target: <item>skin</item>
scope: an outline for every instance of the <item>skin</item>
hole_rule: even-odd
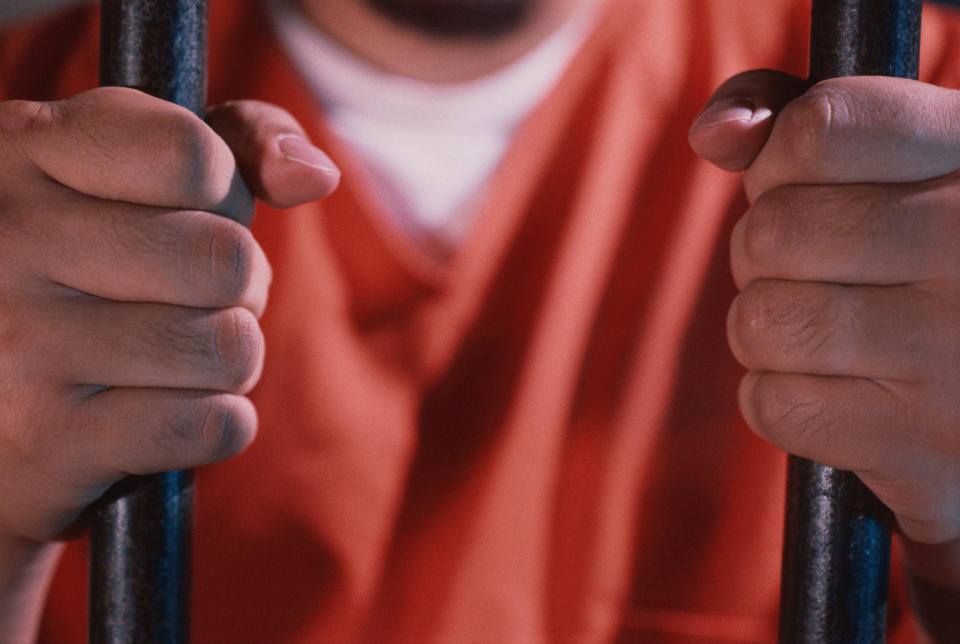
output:
[[[0,232],[0,301],[5,302],[0,319],[0,642],[32,641],[45,587],[55,564],[58,538],[75,531],[83,509],[123,476],[203,465],[234,456],[254,439],[257,413],[245,395],[257,381],[263,362],[263,339],[257,321],[266,303],[271,267],[247,228],[253,213],[253,195],[282,207],[323,197],[335,187],[340,174],[319,150],[311,149],[295,120],[279,108],[251,101],[226,105],[210,111],[210,127],[187,111],[132,90],[103,87],[57,103],[0,102],[0,174],[4,177]]]
[[[511,0],[530,4],[525,18],[508,31],[500,33],[496,37],[468,35],[456,38],[438,36],[390,17],[369,0],[299,0],[300,7],[320,29],[358,56],[386,70],[412,78],[442,83],[471,80],[489,74],[518,58],[548,36],[576,10],[586,4],[599,4],[606,0]],[[394,5],[416,5],[418,0],[393,0]],[[466,5],[474,4],[475,0],[465,0]],[[458,0],[448,0],[453,5]]]
[[[955,149],[960,127],[960,93],[904,79],[852,78],[825,81],[791,102],[800,81],[760,70],[736,77],[721,87],[691,129],[690,143],[701,155],[727,170],[742,170],[750,208],[736,226],[731,241],[732,271],[740,291],[728,314],[728,338],[733,353],[748,370],[738,394],[743,415],[756,433],[787,452],[853,472],[894,512],[905,557],[930,641],[952,641],[958,631],[957,605],[960,600],[960,422],[956,413],[960,392],[960,267],[955,241],[960,221],[960,166]]]
[[[339,172],[302,138],[299,125],[280,108],[244,101],[212,109],[209,123],[131,90],[97,89],[57,103],[0,102],[0,302],[13,304],[0,307],[0,641],[32,641],[61,537],[75,530],[84,508],[123,475],[203,465],[234,456],[254,438],[256,413],[244,395],[259,377],[264,348],[257,320],[266,302],[271,269],[247,229],[254,196],[283,207],[323,197],[335,187]],[[750,72],[724,84],[692,127],[690,142],[701,156],[730,171],[742,171],[751,205],[731,239],[734,277],[742,291],[730,309],[729,336],[732,350],[749,371],[740,390],[743,413],[756,433],[787,451],[856,472],[896,514],[911,575],[943,589],[960,589],[960,425],[956,412],[960,383],[960,268],[953,240],[960,225],[956,141],[960,139],[959,94],[910,81],[869,78],[830,80],[799,98],[799,80],[771,72]],[[448,81],[481,75],[527,51],[557,25],[577,0],[540,4],[516,30],[490,42],[440,40],[388,20],[358,0],[304,0],[304,7],[320,26],[373,63],[420,78]],[[930,640],[950,641],[958,612],[927,601],[923,616]]]

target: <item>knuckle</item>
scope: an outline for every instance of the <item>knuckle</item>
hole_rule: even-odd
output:
[[[851,252],[869,248],[892,234],[905,232],[907,228],[902,222],[902,212],[898,211],[897,194],[885,186],[862,184],[851,184],[842,186],[808,186],[788,191],[793,204],[790,210],[796,222],[797,236],[819,239],[832,239],[847,246]],[[901,225],[895,227],[896,219],[901,219]]]
[[[798,287],[775,281],[751,283],[739,296],[734,327],[737,340],[749,355],[754,350],[775,351],[785,359],[814,356],[820,353],[844,327],[854,323],[845,313],[841,298],[835,297],[832,287]]]
[[[749,369],[759,367],[755,360],[756,333],[755,333],[757,314],[755,310],[757,306],[757,298],[753,296],[752,290],[748,289],[736,296],[729,311],[727,329],[729,346],[734,356],[740,364]]]
[[[46,127],[58,119],[60,115],[59,102],[48,102],[21,100],[11,100],[0,103],[0,128],[8,132],[26,132]]]
[[[835,84],[822,83],[812,88],[789,104],[778,117],[777,124],[781,135],[785,137],[785,147],[791,150],[797,159],[805,160],[809,163],[821,158],[830,145],[830,136],[838,130],[848,128],[856,111],[852,109],[850,95]]]
[[[183,266],[183,259],[187,252],[185,245],[186,237],[178,224],[167,217],[135,217],[124,211],[117,211],[98,213],[97,218],[90,218],[86,228],[103,240],[104,248],[113,255],[119,257],[133,256],[145,262],[148,257],[160,262],[167,262],[179,266]]]
[[[236,413],[229,397],[221,395],[204,395],[197,392],[167,421],[167,425],[157,436],[158,447],[166,452],[178,455],[178,459],[183,459],[192,464],[205,464],[224,459],[236,453],[239,438],[244,432],[241,416]]]
[[[888,190],[878,186],[852,185],[839,189],[829,189],[821,190],[822,197],[810,205],[817,208],[819,215],[814,223],[820,228],[822,236],[845,239],[853,248],[867,248],[896,232],[906,232],[907,226],[895,227],[895,220],[901,213],[897,213],[895,198]],[[911,221],[910,225],[918,225],[923,222]]]
[[[209,371],[211,364],[216,362],[215,331],[205,329],[205,324],[186,312],[179,312],[149,324],[145,331],[145,339],[151,359],[155,362],[175,371],[179,371],[187,368],[197,371]]]
[[[831,425],[825,402],[802,387],[797,385],[795,379],[775,374],[761,374],[753,387],[750,403],[754,412],[753,416],[760,426],[754,428],[762,434],[778,438],[779,443],[793,452],[799,446],[814,444],[821,440],[820,436],[828,432]]]
[[[242,308],[232,308],[217,314],[215,346],[218,366],[228,388],[239,393],[248,392],[255,382],[262,366],[264,351],[264,339],[256,319],[250,312]]]
[[[873,186],[853,185],[840,187],[832,186],[806,186],[788,185],[773,188],[758,197],[743,217],[742,249],[738,249],[742,256],[735,259],[746,262],[756,270],[781,265],[794,258],[798,249],[826,239],[844,239],[857,248],[871,244],[892,231],[893,217],[889,207],[881,207],[889,202],[889,194]]]
[[[239,304],[251,289],[253,285],[257,252],[256,243],[249,231],[239,225],[224,218],[210,217],[203,234],[201,242],[205,249],[206,264],[209,268],[210,285],[217,297],[227,305]]]
[[[743,252],[747,261],[753,266],[764,267],[772,264],[794,245],[797,233],[796,223],[800,220],[799,213],[801,208],[796,195],[796,190],[789,187],[777,187],[761,195],[747,211],[744,217],[743,242]]]
[[[235,442],[240,431],[239,418],[226,398],[218,395],[207,399],[201,427],[200,444],[206,459],[216,461],[233,454],[231,447]]]
[[[186,201],[185,206],[191,205],[210,208],[224,197],[218,180],[222,143],[218,138],[200,119],[185,109],[170,110],[166,123],[166,140],[173,180]]]
[[[21,158],[30,158],[29,143],[24,137],[28,137],[33,133],[48,128],[61,118],[62,111],[60,102],[46,102],[22,100],[0,101],[0,142],[3,148],[16,153]]]
[[[791,299],[780,313],[772,322],[780,332],[781,345],[786,353],[814,356],[821,353],[824,348],[829,346],[841,328],[851,325],[853,321],[844,315],[841,299],[834,296],[832,288],[816,288],[800,294]]]
[[[181,372],[187,369],[201,376],[206,388],[242,392],[251,389],[262,368],[264,352],[264,339],[255,316],[246,309],[238,307],[212,313],[188,309],[166,317],[147,328],[148,347],[152,360],[172,371]]]

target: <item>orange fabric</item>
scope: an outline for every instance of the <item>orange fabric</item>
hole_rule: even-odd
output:
[[[253,96],[286,106],[344,169],[344,183],[330,199],[286,212],[261,209],[253,228],[274,266],[275,281],[264,323],[269,353],[263,379],[253,395],[261,416],[261,437],[241,458],[200,471],[194,607],[195,642],[441,641],[446,642],[762,642],[774,639],[781,539],[784,457],[744,428],[734,405],[739,374],[723,339],[725,311],[734,291],[726,266],[726,233],[743,207],[737,178],[696,160],[686,145],[686,129],[707,96],[726,76],[756,66],[803,74],[806,47],[807,3],[740,0],[616,0],[558,87],[523,125],[482,200],[474,228],[451,260],[440,264],[410,242],[392,223],[350,151],[323,129],[323,115],[270,37],[256,7],[246,2],[214,2],[211,100]],[[0,41],[0,68],[7,97],[63,96],[92,85],[96,26],[91,14],[80,12]],[[70,545],[52,590],[42,640],[48,642],[80,642],[83,628],[84,544]],[[927,11],[923,76],[957,87],[956,22]],[[896,599],[891,610],[893,641],[911,641]]]

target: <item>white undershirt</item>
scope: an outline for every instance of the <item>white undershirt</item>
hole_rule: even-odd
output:
[[[364,163],[400,226],[415,236],[426,233],[451,248],[460,240],[472,220],[471,198],[478,192],[503,156],[515,127],[554,85],[594,25],[594,3],[587,3],[565,25],[520,59],[490,75],[470,82],[434,83],[417,80],[384,71],[350,53],[312,26],[298,9],[287,2],[265,2],[268,12],[287,52],[324,108],[332,131],[350,144]]]

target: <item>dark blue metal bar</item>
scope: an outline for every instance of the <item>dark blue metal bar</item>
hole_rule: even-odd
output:
[[[92,644],[121,643],[181,644],[189,641],[190,572],[194,491],[192,470],[129,478],[115,485],[95,507],[91,523],[89,640]],[[206,105],[207,0],[102,0],[101,5],[101,41],[100,84],[133,87],[185,107],[202,116]]]
[[[785,644],[863,644],[884,642],[885,636],[892,515],[855,475],[795,457],[789,457],[787,507],[783,563],[779,641]],[[867,74],[917,78],[919,59],[920,0],[813,0],[809,82],[835,77]]]

